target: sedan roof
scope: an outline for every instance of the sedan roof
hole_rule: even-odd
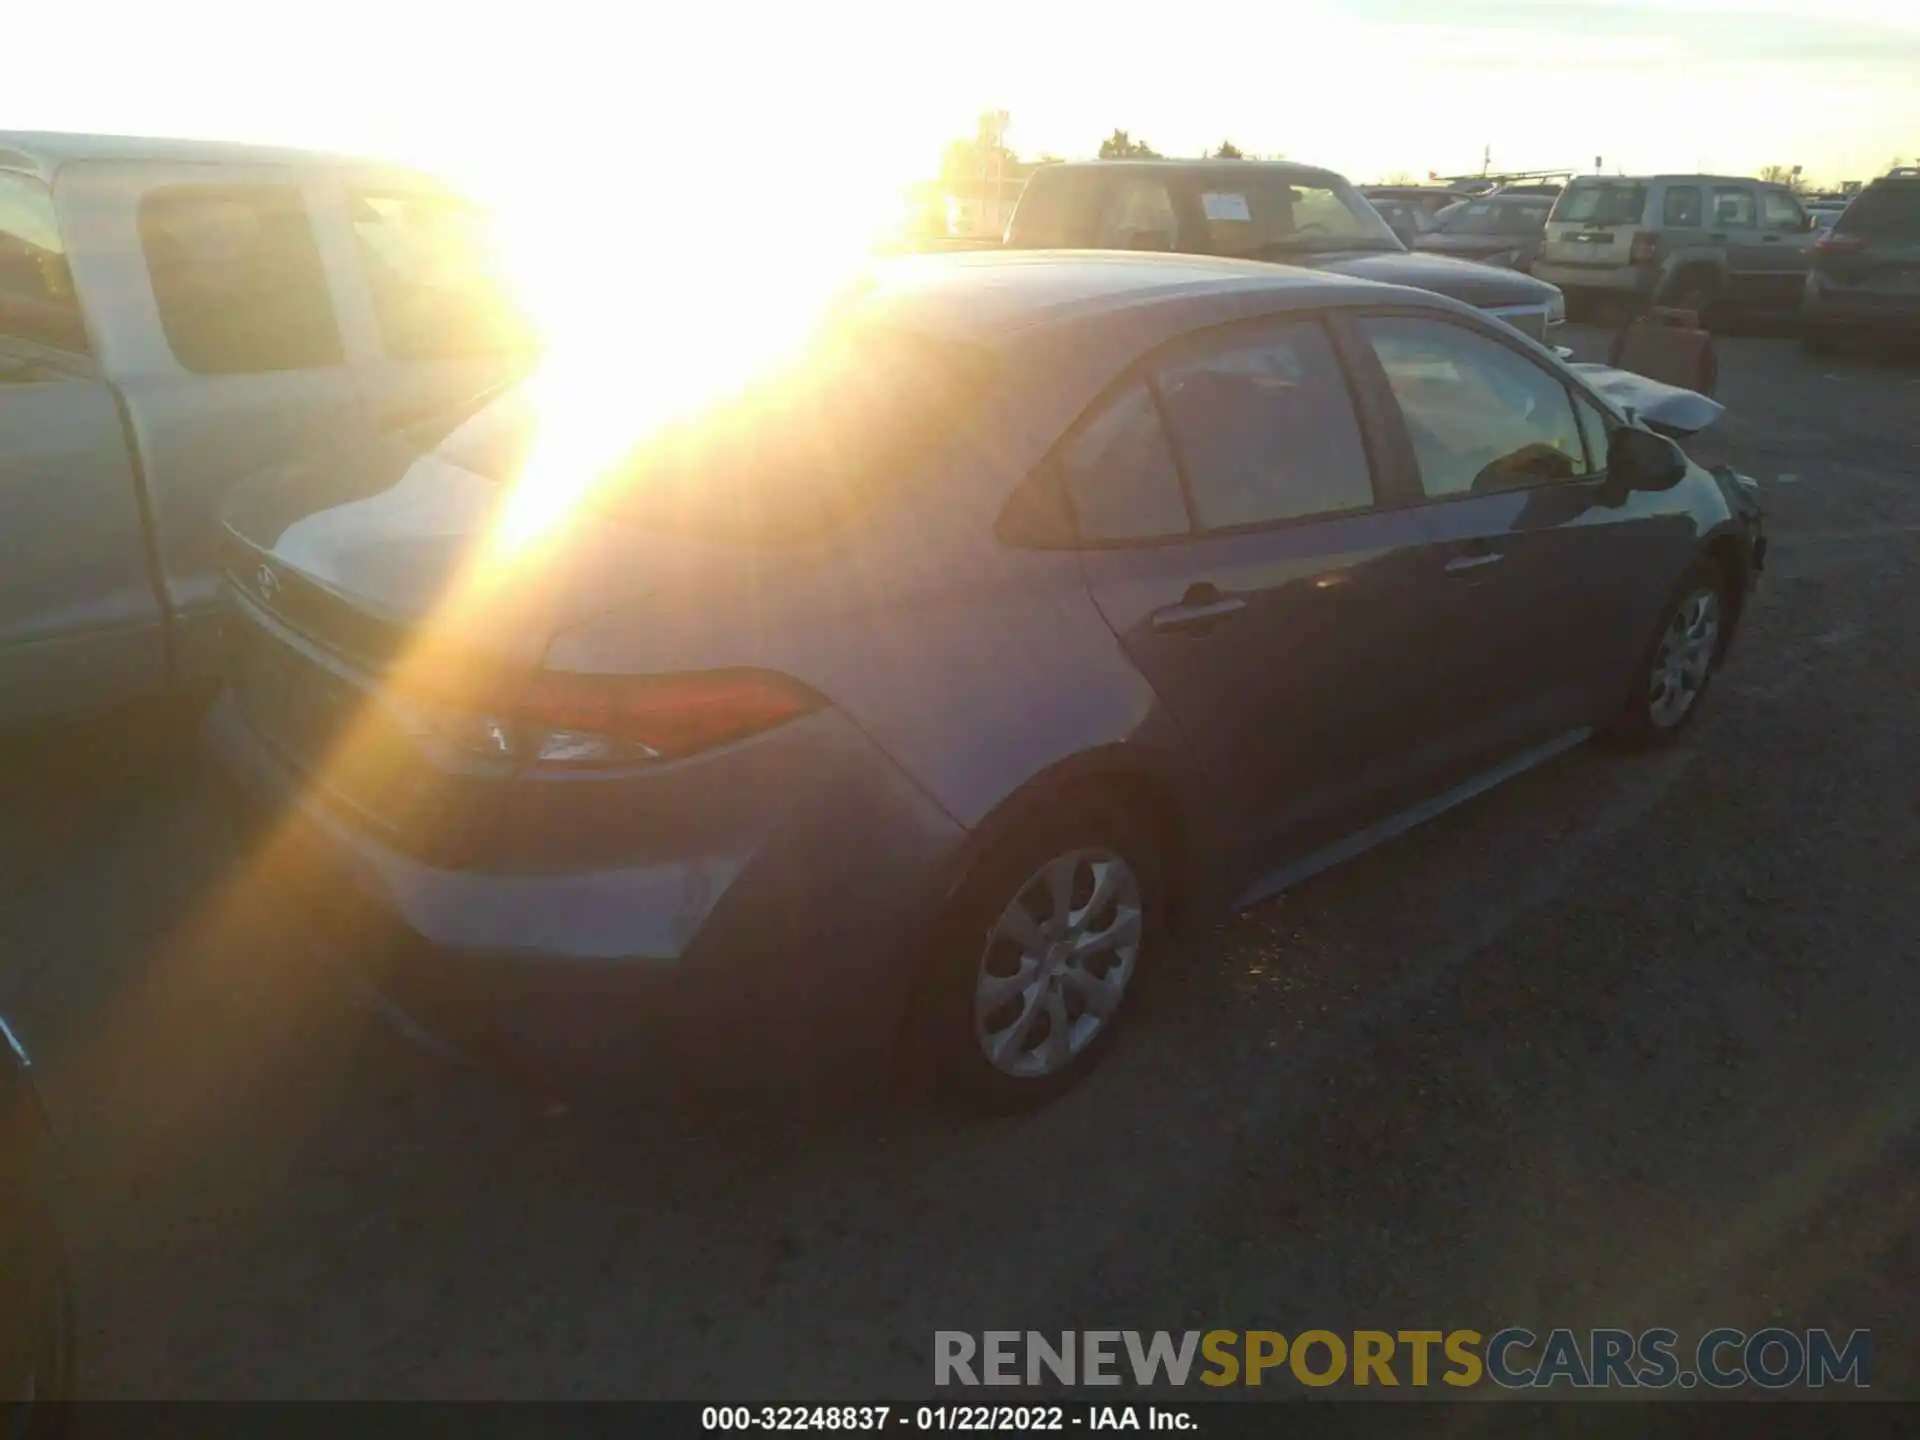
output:
[[[1107,251],[1015,250],[916,256],[883,262],[874,269],[860,299],[886,321],[968,343],[992,345],[1041,329],[1056,330],[1066,325],[1134,319],[1142,346],[1156,343],[1156,334],[1280,310],[1388,300],[1450,306],[1454,303],[1429,292],[1283,265],[1202,255]]]

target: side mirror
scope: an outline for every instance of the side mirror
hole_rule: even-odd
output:
[[[1805,229],[1810,232],[1817,231],[1820,229],[1819,218],[1815,213],[1808,213],[1805,218]]]
[[[1674,442],[1650,431],[1634,427],[1623,426],[1613,430],[1609,440],[1607,458],[1608,479],[1617,491],[1666,491],[1677,485],[1687,473],[1688,463],[1684,454]]]

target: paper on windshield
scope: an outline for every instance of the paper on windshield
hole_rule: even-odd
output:
[[[1243,193],[1217,193],[1209,192],[1202,195],[1203,210],[1206,218],[1211,221],[1230,221],[1251,222],[1251,216],[1247,198]]]

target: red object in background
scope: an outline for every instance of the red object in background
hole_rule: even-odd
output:
[[[1712,334],[1701,326],[1697,312],[1667,307],[1651,307],[1625,324],[1614,340],[1608,358],[1612,366],[1712,397],[1717,384],[1718,367],[1717,350]]]

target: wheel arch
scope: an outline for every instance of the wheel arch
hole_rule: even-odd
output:
[[[1116,804],[1143,822],[1155,844],[1165,886],[1169,919],[1185,917],[1204,904],[1207,897],[1199,878],[1214,844],[1200,818],[1190,778],[1174,756],[1155,747],[1122,743],[1083,751],[1044,767],[999,803],[973,828],[955,857],[941,895],[942,910],[984,857],[991,853],[1037,811],[1094,803]]]
[[[1745,545],[1740,537],[1730,531],[1722,530],[1707,537],[1700,551],[1701,559],[1726,577],[1721,596],[1728,607],[1728,620],[1719,647],[1720,654],[1724,655],[1731,643],[1743,616],[1749,585],[1749,559]]]

